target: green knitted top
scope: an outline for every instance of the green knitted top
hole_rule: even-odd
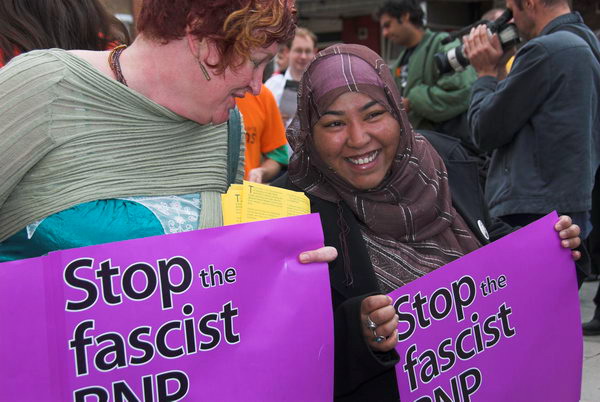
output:
[[[218,226],[222,221],[220,194],[226,192],[229,183],[227,175],[228,153],[227,125],[200,125],[174,113],[102,74],[85,61],[63,50],[54,49],[31,52],[17,57],[0,70],[0,241],[39,219],[81,203],[100,199],[200,193],[202,207],[199,220],[199,228]],[[243,157],[239,159],[236,181],[240,182],[243,175]]]

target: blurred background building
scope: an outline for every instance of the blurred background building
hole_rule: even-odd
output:
[[[318,47],[323,48],[331,44],[342,42],[363,44],[382,55],[387,60],[394,57],[398,50],[390,43],[381,37],[378,21],[373,18],[373,13],[386,0],[296,0],[297,7],[299,12],[299,24],[315,32],[318,37]],[[505,0],[428,0],[421,3],[427,14],[427,26],[434,30],[452,31],[475,22],[488,10],[495,7],[503,8]],[[101,0],[106,4],[107,8],[129,27],[131,34],[135,34],[134,24],[135,16],[139,10],[141,0]],[[581,13],[586,23],[594,30],[600,29],[600,0],[573,0],[573,9]]]
[[[135,35],[135,16],[139,11],[141,0],[100,0],[106,7],[106,8],[126,25],[132,37]]]

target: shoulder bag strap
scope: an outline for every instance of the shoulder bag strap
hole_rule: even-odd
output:
[[[228,181],[229,185],[233,184],[236,178],[240,155],[242,129],[241,128],[241,118],[239,110],[238,111],[237,107],[229,111],[228,130]]]
[[[435,40],[442,32],[433,32],[432,36],[431,36],[426,48],[425,52],[426,56],[426,60],[430,60],[429,54],[431,50],[433,43]],[[426,63],[423,63],[422,69],[422,76],[425,76],[425,71],[427,67]]]

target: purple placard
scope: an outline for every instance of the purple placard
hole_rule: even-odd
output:
[[[582,340],[576,274],[570,251],[561,247],[558,235],[553,227],[559,217],[553,213],[515,232],[391,293],[400,313],[398,352],[401,358],[396,370],[401,400],[425,402],[438,401],[579,401],[582,367]]]
[[[52,253],[47,257],[0,264],[0,400],[85,400],[113,400],[118,393],[126,400],[246,400],[331,400],[333,396],[333,322],[327,264],[302,265],[296,261],[300,252],[321,247],[323,238],[319,217],[315,214],[127,241]]]

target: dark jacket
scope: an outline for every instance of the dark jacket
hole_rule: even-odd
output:
[[[593,54],[592,47],[598,48],[598,41],[576,12],[557,17],[544,28],[539,36],[526,43],[517,53],[513,67],[508,76],[500,82],[492,77],[481,77],[474,83],[468,116],[474,143],[483,151],[495,150],[490,164],[485,191],[487,204],[492,215],[497,217],[513,214],[543,214],[556,210],[564,212],[583,212],[591,210],[591,192],[600,155],[600,65]],[[584,39],[564,29],[575,29]]]

